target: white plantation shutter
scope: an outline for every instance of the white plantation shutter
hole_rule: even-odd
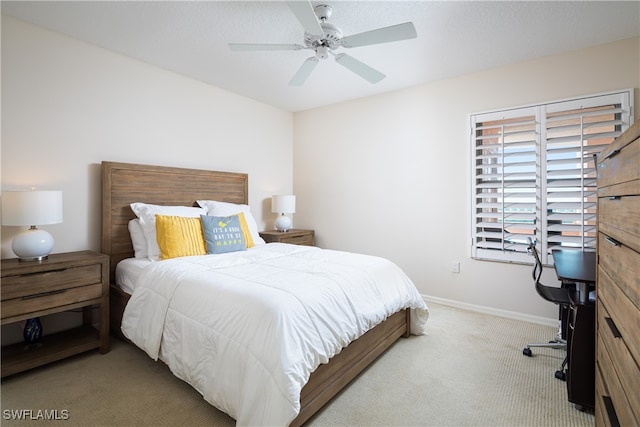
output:
[[[536,240],[544,264],[552,264],[551,250],[555,248],[595,248],[596,198],[596,177],[594,156],[631,125],[632,90],[503,111],[471,115],[473,178],[472,222],[472,257],[486,260],[530,263],[530,258],[526,253],[527,237]]]
[[[475,216],[473,228],[476,257],[517,261],[518,252],[526,252],[526,236],[535,234],[536,206],[536,145],[539,138],[539,128],[536,122],[536,108],[525,108],[481,115],[483,120],[476,120],[473,124],[474,141],[475,179],[474,209]]]
[[[595,249],[596,235],[596,173],[594,156],[615,139],[629,124],[629,102],[622,100],[620,94],[609,95],[551,104],[547,106],[545,119],[546,177],[546,210],[545,214],[547,253],[556,248],[588,248]]]

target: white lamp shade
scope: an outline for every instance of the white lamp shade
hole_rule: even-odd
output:
[[[2,225],[7,226],[27,226],[42,225],[62,223],[63,219],[63,212],[62,191],[7,191],[2,193]]]
[[[295,213],[295,201],[296,195],[273,195],[272,198],[272,213]]]

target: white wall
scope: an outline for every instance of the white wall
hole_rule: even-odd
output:
[[[101,227],[101,189],[100,162],[106,160],[249,173],[250,204],[261,229],[272,226],[275,217],[270,211],[270,195],[292,192],[292,114],[167,71],[6,16],[2,14],[2,190],[32,187],[63,190],[64,224],[43,227],[53,234],[56,241],[53,253],[87,249],[99,250]],[[10,247],[11,238],[21,229],[14,227],[2,227],[2,258],[15,257]]]
[[[319,246],[378,255],[390,258],[406,271],[422,294],[444,299],[547,318],[557,318],[557,309],[537,296],[531,283],[529,266],[477,261],[470,259],[470,138],[469,114],[497,108],[518,106],[617,89],[635,88],[636,105],[640,104],[637,89],[640,85],[640,39],[636,38],[593,48],[504,67],[396,92],[298,113],[294,117],[294,192],[297,197],[296,227],[315,228]],[[461,261],[461,272],[457,274],[451,272],[452,261]],[[542,278],[549,282],[555,280],[554,271],[547,269]]]
[[[100,250],[101,228],[101,183],[100,164],[102,160],[249,173],[249,203],[261,229],[272,227],[275,217],[270,210],[270,195],[292,192],[292,114],[211,86],[3,15],[2,20],[2,113],[1,190],[26,189],[30,186],[63,191],[64,220],[62,224],[41,227],[55,235],[54,253],[88,249]],[[45,334],[77,325],[81,320],[80,313],[67,312],[43,318]],[[12,238],[21,228],[3,226],[0,256],[4,259],[14,257],[10,244]],[[17,323],[2,326],[2,345],[20,341],[22,326]]]

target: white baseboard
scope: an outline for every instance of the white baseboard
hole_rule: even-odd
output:
[[[423,294],[422,296],[425,301],[453,307],[492,315],[511,319],[524,321],[532,323],[556,327],[558,326],[558,319],[556,319],[530,315],[522,313],[498,309],[490,307],[467,303]]]

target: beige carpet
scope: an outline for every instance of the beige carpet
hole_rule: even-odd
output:
[[[522,348],[526,342],[545,342],[555,334],[553,328],[465,311],[432,303],[427,335],[401,340],[307,424],[314,426],[593,426],[593,413],[577,411],[566,399],[566,384],[553,377],[563,357],[561,350],[537,349],[533,358],[522,356]],[[60,425],[67,426],[234,426],[234,420],[207,404],[195,390],[173,376],[164,365],[155,362],[133,347],[114,338],[111,352],[105,355],[92,352],[5,379],[1,383],[2,426]],[[34,418],[38,416],[38,410],[57,410],[61,419],[68,410],[68,419],[52,422],[13,420],[8,410],[31,410]]]

